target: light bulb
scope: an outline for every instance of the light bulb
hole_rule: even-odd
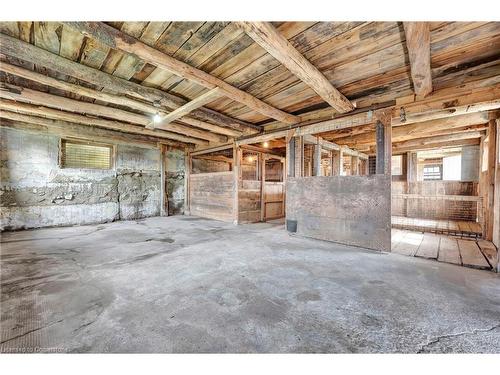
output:
[[[153,122],[155,123],[159,123],[161,120],[161,116],[159,114],[155,114],[153,118]]]
[[[268,148],[269,147],[269,143],[267,141],[263,143],[263,147],[265,148]]]

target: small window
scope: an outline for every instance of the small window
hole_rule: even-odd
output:
[[[101,169],[111,169],[113,166],[113,153],[114,149],[113,145],[105,144],[76,140],[70,140],[62,139],[61,141],[60,164],[61,168]]]
[[[442,165],[438,164],[433,164],[431,165],[424,165],[423,172],[423,177],[424,181],[427,180],[442,180]]]
[[[402,155],[395,155],[397,156],[392,156],[392,175],[394,176],[398,176],[403,174],[402,161]]]

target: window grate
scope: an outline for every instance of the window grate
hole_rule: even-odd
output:
[[[63,139],[61,141],[60,168],[102,169],[111,169],[113,165],[113,145],[74,140],[67,140]]]

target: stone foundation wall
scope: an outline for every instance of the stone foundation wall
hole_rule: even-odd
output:
[[[116,160],[114,168],[110,170],[76,169],[59,168],[59,137],[50,134],[26,132],[7,128],[0,128],[1,143],[0,160],[0,230],[13,230],[52,226],[87,224],[107,222],[122,219],[136,219],[160,214],[160,150],[118,144],[116,148]]]

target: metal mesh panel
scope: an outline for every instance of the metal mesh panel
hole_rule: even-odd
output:
[[[102,169],[112,169],[113,146],[88,142],[68,140],[61,140],[61,167],[66,168]]]

